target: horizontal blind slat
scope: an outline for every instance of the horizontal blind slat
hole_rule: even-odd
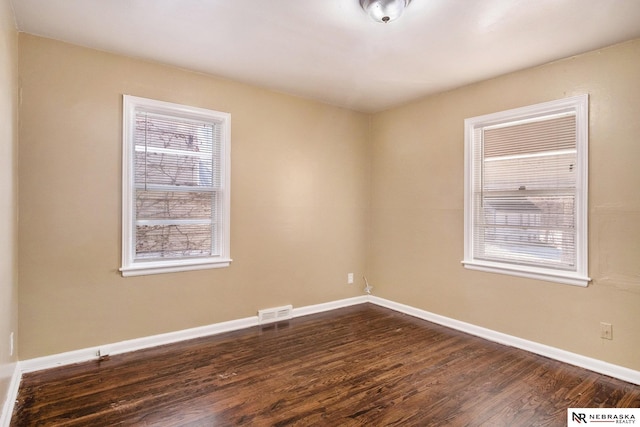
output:
[[[546,151],[572,149],[576,149],[576,119],[574,115],[552,118],[552,119],[485,130],[483,140],[485,158],[505,155],[526,154]]]
[[[136,191],[136,219],[174,219],[181,218],[186,219],[211,218],[213,206],[217,205],[217,193],[185,192],[166,192],[146,191]]]

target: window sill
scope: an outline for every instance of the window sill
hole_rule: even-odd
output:
[[[550,270],[539,268],[523,266],[509,266],[502,264],[475,260],[471,261],[465,261],[461,261],[465,268],[475,270],[494,273],[511,275],[514,276],[553,282],[583,287],[587,287],[591,279],[588,277],[580,275],[576,273],[559,271],[560,270]]]
[[[207,258],[205,259],[192,260],[186,261],[182,260],[166,262],[140,262],[120,268],[123,277],[147,275],[179,272],[228,267],[232,261],[231,259]]]

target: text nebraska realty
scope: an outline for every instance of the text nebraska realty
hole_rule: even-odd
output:
[[[636,419],[633,414],[599,414],[597,413],[588,415],[583,413],[577,413],[573,412],[573,421],[580,423],[582,422],[586,423],[591,422],[606,422],[620,424],[636,424]]]

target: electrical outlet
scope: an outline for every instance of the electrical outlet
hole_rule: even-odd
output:
[[[347,283],[349,284],[353,284],[354,282],[354,274],[352,273],[348,273]]]
[[[602,322],[600,323],[601,329],[601,338],[604,339],[612,340],[613,339],[612,332],[612,325],[609,323]]]
[[[11,332],[10,335],[10,356],[13,356],[14,352],[14,332]]]

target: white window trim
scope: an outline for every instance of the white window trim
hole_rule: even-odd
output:
[[[230,123],[231,117],[229,113],[222,112],[127,95],[123,95],[123,145],[122,218],[122,266],[120,270],[124,277],[197,270],[226,267],[231,264],[230,251]],[[222,211],[219,217],[222,223],[220,240],[221,244],[221,256],[209,257],[177,259],[158,261],[136,261],[134,257],[135,225],[135,219],[133,198],[134,186],[133,137],[135,117],[137,107],[142,107],[146,110],[166,114],[175,114],[181,117],[190,118],[222,124],[221,139],[222,160],[221,164],[222,193]]]
[[[465,133],[464,224],[464,258],[462,262],[465,268],[488,272],[497,273],[586,287],[591,280],[588,276],[588,229],[587,225],[588,195],[588,94],[571,97],[466,119],[465,124]],[[566,271],[480,260],[473,257],[473,220],[474,216],[473,191],[474,186],[473,131],[476,127],[496,126],[503,123],[529,119],[554,113],[561,113],[575,110],[577,132],[576,136],[577,142],[576,210],[576,271]]]

